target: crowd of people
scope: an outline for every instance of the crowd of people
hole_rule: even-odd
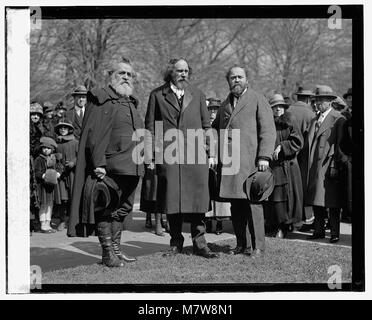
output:
[[[74,106],[68,110],[62,102],[54,107],[50,102],[32,102],[30,106],[30,180],[32,229],[46,234],[67,229],[68,237],[97,235],[102,247],[102,263],[110,267],[121,267],[137,260],[121,251],[120,244],[124,219],[132,210],[137,187],[142,177],[140,208],[146,215],[145,228],[152,228],[152,213],[155,218],[155,235],[164,237],[164,230],[170,234],[170,249],[164,253],[165,258],[182,253],[184,240],[182,233],[183,222],[190,222],[194,254],[207,258],[218,258],[219,254],[208,247],[204,234],[212,231],[214,222],[216,235],[223,233],[223,221],[231,220],[236,239],[236,246],[230,253],[259,256],[265,253],[265,236],[286,237],[292,230],[313,231],[309,239],[324,239],[326,227],[330,229],[330,243],[338,242],[340,237],[340,217],[351,223],[352,201],[352,89],[348,90],[341,99],[328,85],[318,85],[313,88],[299,87],[293,95],[295,102],[278,91],[266,97],[249,87],[245,67],[235,64],[225,74],[230,93],[224,100],[214,97],[207,99],[202,91],[190,83],[192,69],[185,58],[171,59],[165,68],[163,76],[164,84],[150,93],[145,120],[139,114],[137,98],[133,95],[136,73],[131,62],[124,58],[109,65],[107,84],[102,88],[95,88],[89,91],[82,84],[73,91]],[[196,157],[197,153],[179,147],[189,146],[188,133],[190,129],[212,132],[212,139],[205,139],[205,162],[185,162],[181,160]],[[145,155],[141,151],[141,139],[134,138],[141,129],[146,129],[152,138],[162,133],[161,148],[154,139],[144,139]],[[177,130],[179,140],[169,139],[169,133]],[[59,219],[58,227],[51,226],[52,216]],[[169,161],[168,149],[173,149],[176,156]],[[238,157],[229,162],[237,149]]]

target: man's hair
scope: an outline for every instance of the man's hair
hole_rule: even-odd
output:
[[[172,72],[174,71],[175,65],[178,62],[182,60],[186,62],[188,66],[189,70],[189,78],[192,74],[192,69],[190,65],[186,59],[182,57],[178,58],[174,58],[170,59],[163,72],[163,80],[166,82],[170,82],[170,81],[172,77]]]
[[[118,70],[118,64],[120,63],[124,63],[132,67],[133,71],[133,76],[134,80],[136,77],[136,73],[132,64],[129,59],[125,57],[122,57],[118,60],[116,60],[110,63],[107,70],[107,75],[110,77],[114,72]]]
[[[230,67],[226,73],[225,77],[228,82],[229,80],[230,74],[233,68],[240,68],[244,70],[246,76],[247,78],[248,73],[245,67],[241,65],[237,64],[234,64],[234,65]]]

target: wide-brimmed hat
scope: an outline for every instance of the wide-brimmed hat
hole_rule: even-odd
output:
[[[208,98],[207,100],[209,101],[208,108],[208,109],[212,109],[213,108],[218,109],[221,105],[221,100],[216,98]]]
[[[116,209],[119,207],[120,203],[121,191],[113,179],[107,176],[102,179],[104,180],[97,181],[93,189],[93,195],[94,211],[101,211],[107,209],[107,208]]]
[[[314,94],[312,90],[310,88],[303,86],[299,86],[297,92],[294,93],[294,95],[301,96],[312,96]]]
[[[41,105],[39,103],[35,102],[30,104],[30,113],[38,113],[42,115],[43,115],[43,109]]]
[[[74,128],[71,121],[70,120],[66,118],[62,118],[55,126],[55,132],[58,133],[58,129],[62,126],[68,127],[70,132],[74,130]]]
[[[345,98],[346,100],[347,96],[352,96],[352,88],[349,88],[345,94],[343,96],[344,100]]]
[[[347,108],[347,104],[346,103],[341,97],[337,97],[336,99],[332,101],[332,107],[333,105],[334,109],[339,110],[346,108]]]
[[[264,171],[258,171],[258,167],[250,175],[245,182],[244,189],[247,196],[248,200],[255,203],[263,201],[267,199],[271,194],[274,188],[274,177],[271,168],[268,168]]]
[[[283,105],[284,108],[288,108],[289,106],[285,101],[282,95],[278,93],[277,93],[273,95],[269,98],[269,101],[270,107],[273,107],[277,105]]]
[[[53,149],[57,149],[57,144],[53,138],[49,137],[41,137],[40,140],[40,148],[43,147],[47,147]]]
[[[337,96],[329,86],[325,85],[318,85],[315,90],[313,95],[312,98],[323,97],[332,99],[336,99],[337,97]]]
[[[81,85],[77,86],[71,94],[72,96],[77,95],[85,95],[87,94],[87,90],[85,86],[84,85]]]

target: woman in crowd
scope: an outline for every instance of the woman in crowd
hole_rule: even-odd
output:
[[[269,101],[274,117],[277,135],[271,166],[274,176],[275,187],[269,199],[271,216],[274,229],[276,230],[276,236],[284,239],[292,224],[302,221],[302,202],[303,194],[300,169],[296,158],[297,154],[303,146],[303,139],[301,135],[290,116],[286,111],[289,106],[284,100],[282,94],[274,94]]]

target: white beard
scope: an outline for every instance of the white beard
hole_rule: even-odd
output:
[[[127,83],[120,83],[121,81],[119,82],[112,82],[111,85],[112,87],[118,95],[123,97],[124,96],[131,96],[133,92],[133,87],[131,86]]]

